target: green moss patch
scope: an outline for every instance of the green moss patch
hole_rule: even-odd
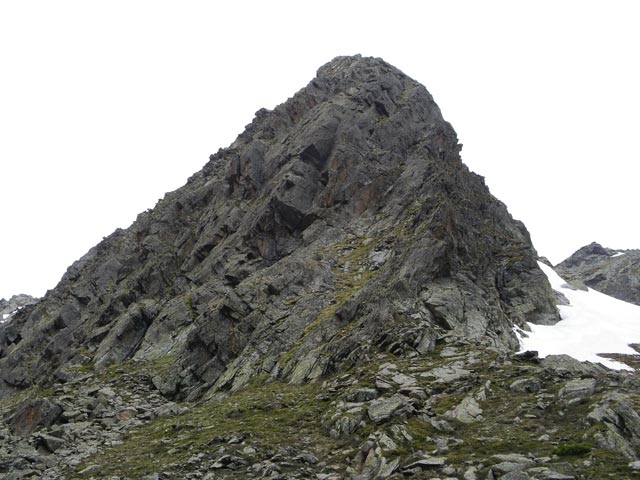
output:
[[[569,443],[564,443],[557,446],[554,451],[555,454],[561,457],[576,456],[583,456],[589,454],[592,450],[591,446],[582,443],[578,443],[568,442]]]

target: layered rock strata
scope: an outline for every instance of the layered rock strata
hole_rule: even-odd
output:
[[[507,351],[518,346],[511,327],[529,322],[548,324],[559,320],[551,290],[536,262],[537,256],[524,225],[511,217],[505,206],[490,194],[482,178],[470,172],[461,160],[457,136],[425,88],[379,58],[339,57],[320,68],[315,80],[272,111],[262,109],[232,145],[211,156],[209,162],[181,188],[169,194],[125,230],[117,230],[70,267],[59,284],[36,305],[24,309],[0,329],[0,396],[32,386],[70,381],[74,366],[90,365],[98,371],[127,360],[156,361],[170,358],[170,367],[153,378],[154,385],[168,399],[194,399],[241,387],[258,374],[302,384],[366,362],[376,350],[414,356],[430,351],[444,334]]]

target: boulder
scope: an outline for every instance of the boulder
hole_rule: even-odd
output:
[[[19,403],[18,405],[6,420],[12,431],[15,435],[22,436],[26,436],[41,428],[49,427],[61,419],[63,411],[61,406],[45,398],[36,398],[34,399],[26,399]]]
[[[604,397],[603,401],[595,406],[587,416],[588,421],[592,423],[602,422],[608,428],[605,433],[596,434],[596,441],[600,447],[619,452],[632,461],[638,460],[640,452],[640,416],[627,396],[619,393],[609,393]]]
[[[446,417],[467,424],[481,421],[485,418],[482,415],[483,411],[477,401],[471,393],[465,397],[456,407],[448,411],[443,415]]]
[[[396,394],[391,397],[383,397],[370,401],[367,406],[367,412],[369,419],[375,423],[381,423],[393,417],[403,417],[415,410],[410,399],[401,394]]]
[[[449,383],[465,379],[471,375],[471,371],[464,368],[464,362],[458,361],[441,367],[437,367],[422,373],[419,376],[428,378],[430,377],[434,377],[437,383]]]
[[[520,379],[513,382],[509,385],[509,389],[514,392],[523,393],[537,393],[541,390],[542,386],[541,382],[537,379],[533,378],[523,378],[525,379]]]
[[[595,393],[596,385],[597,381],[593,378],[587,378],[585,379],[576,379],[568,381],[560,390],[558,393],[559,398],[563,400],[567,403],[573,405],[585,402],[589,398]]]

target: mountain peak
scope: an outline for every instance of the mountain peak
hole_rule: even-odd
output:
[[[240,388],[259,372],[295,383],[307,382],[367,360],[371,351],[427,352],[446,334],[508,351],[519,346],[511,327],[529,322],[552,323],[558,319],[550,287],[536,262],[537,256],[524,226],[511,218],[504,205],[490,194],[481,177],[470,172],[460,159],[458,138],[425,88],[379,58],[337,57],[319,69],[317,78],[273,111],[262,110],[230,147],[219,151],[183,188],[168,194],[153,210],[143,213],[129,229],[116,231],[69,268],[62,281],[31,311],[12,319],[12,328],[24,330],[18,341],[0,343],[0,374],[7,392],[70,375],[67,366],[90,360],[98,371],[128,359],[150,361],[172,355],[175,361],[154,382],[163,396],[195,399],[224,390]]]
[[[359,54],[350,56],[340,56],[336,57],[322,66],[318,69],[316,78],[325,80],[342,81],[346,79],[355,77],[359,80],[366,78],[373,82],[382,80],[385,75],[392,75],[398,77],[409,78],[397,68],[378,57],[364,57]]]
[[[431,108],[435,107],[438,117],[441,117],[440,113],[425,87],[409,77],[397,68],[380,58],[356,55],[337,57],[318,69],[316,78],[310,82],[309,87],[322,89],[333,95],[341,94],[368,103],[372,103],[380,114],[389,117],[392,108],[402,105],[406,106],[405,97],[413,94],[412,90],[419,89],[424,101],[428,102]]]

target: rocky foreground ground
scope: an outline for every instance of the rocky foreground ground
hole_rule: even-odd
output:
[[[235,392],[220,393],[198,403],[178,403],[165,400],[154,386],[153,378],[171,362],[129,363],[97,373],[90,366],[69,371],[69,379],[46,390],[33,389],[2,401],[3,421],[0,430],[0,471],[5,479],[39,478],[46,479],[231,479],[254,478],[287,479],[379,479],[386,478],[544,480],[635,478],[640,442],[640,377],[634,372],[614,372],[561,355],[540,360],[531,355],[506,356],[495,351],[444,339],[432,353],[396,356],[390,353],[375,354],[365,368],[349,371],[323,381],[297,385],[256,377],[251,384]]]

